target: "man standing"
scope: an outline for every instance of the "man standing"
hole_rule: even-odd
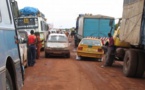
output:
[[[31,35],[28,36],[28,66],[33,66],[35,64],[36,50],[36,36],[34,35],[34,31],[32,29],[30,32]]]
[[[108,33],[109,41],[109,43],[107,49],[106,57],[105,64],[100,67],[108,66],[112,66],[113,62],[114,62],[114,58],[115,56],[114,55],[115,51],[114,40],[112,36],[111,37],[111,33]]]

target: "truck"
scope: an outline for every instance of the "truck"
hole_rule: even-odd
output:
[[[122,54],[122,59],[124,63],[123,64],[123,72],[125,76],[130,77],[142,77],[144,75],[145,65],[145,1],[143,0],[124,0],[123,5],[123,9],[122,18],[120,26],[120,29],[118,34],[116,34],[116,38],[117,36],[121,42],[125,42],[129,44],[130,46],[126,48],[124,47],[119,43],[118,42],[118,47],[120,44],[120,47],[116,49],[116,52],[121,52]]]
[[[40,34],[40,39],[45,41],[46,37],[48,33],[48,25],[46,21],[48,20],[46,19],[44,14],[43,14],[38,10],[32,7],[24,7],[24,8],[19,10],[20,14],[18,18],[15,19],[16,27],[17,27],[19,31],[26,31],[30,32],[32,30],[36,31],[34,32],[39,32]],[[42,42],[42,50],[44,47],[44,42]],[[34,10],[36,11],[31,11],[31,9]]]
[[[80,14],[77,19],[76,23],[76,27],[75,40],[75,46],[77,47],[79,42],[80,42],[82,38],[89,37],[95,37],[100,38],[105,37],[103,38],[107,37],[106,38],[108,37],[108,33],[109,33],[113,34],[114,32],[115,21],[114,17],[106,16],[102,15],[98,15],[84,14]]]

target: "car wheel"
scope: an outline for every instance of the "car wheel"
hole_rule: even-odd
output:
[[[6,70],[6,90],[14,90],[11,77],[8,70]]]
[[[69,53],[66,55],[68,59],[69,57],[70,59],[70,53]]]
[[[100,61],[98,62],[102,62],[102,59],[100,58],[96,60]]]
[[[48,58],[48,55],[45,51],[45,58]]]

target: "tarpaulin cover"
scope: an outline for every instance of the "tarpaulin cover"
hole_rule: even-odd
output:
[[[36,15],[40,12],[39,11],[37,8],[31,7],[25,7],[22,9],[20,9],[20,13],[21,15],[25,15],[26,16],[31,15],[35,16]]]
[[[143,12],[144,6],[144,0],[131,0],[134,1],[135,2],[129,2],[130,0],[125,0],[124,6],[123,8],[123,12],[121,24],[120,29],[120,34],[119,36],[121,41],[124,41],[130,43],[132,45],[139,45],[141,41],[139,40],[144,39],[145,34],[142,32],[141,28],[141,24]],[[140,36],[143,35],[143,37]]]

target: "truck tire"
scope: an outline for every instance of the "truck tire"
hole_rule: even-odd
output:
[[[118,57],[120,61],[123,61],[125,54],[125,50],[122,48],[117,48],[116,51],[116,57]]]
[[[142,77],[144,73],[145,67],[145,59],[144,61],[145,57],[145,55],[144,57],[145,53],[141,51],[138,51],[138,58],[140,58],[136,61],[139,61],[137,63],[138,65],[137,66],[136,77]]]
[[[124,60],[123,71],[124,75],[128,77],[135,77],[136,73],[137,65],[138,55],[136,51],[134,50],[127,50],[125,54]]]
[[[6,68],[6,90],[14,90],[11,77],[9,72]]]

